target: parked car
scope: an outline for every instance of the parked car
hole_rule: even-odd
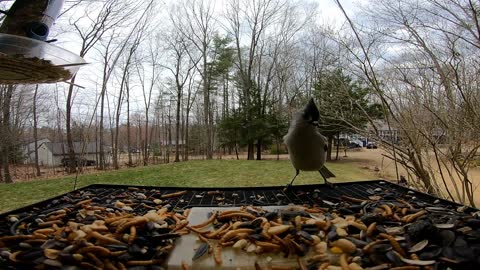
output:
[[[349,149],[354,148],[361,148],[362,146],[359,142],[355,141],[350,141],[347,146]]]
[[[65,167],[71,166],[69,165],[74,162],[75,166],[92,166],[96,165],[96,161],[92,160],[88,160],[84,158],[76,158],[73,160],[72,160],[69,158],[63,158],[61,161],[62,165]]]
[[[369,149],[377,149],[378,147],[376,143],[374,142],[369,142],[368,144],[367,142],[366,148]]]

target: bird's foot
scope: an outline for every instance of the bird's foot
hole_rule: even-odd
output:
[[[286,192],[292,189],[293,185],[292,184],[288,184],[284,187],[283,192]]]
[[[326,185],[330,188],[332,189],[335,188],[335,185],[332,183],[328,181],[325,181],[325,185]]]

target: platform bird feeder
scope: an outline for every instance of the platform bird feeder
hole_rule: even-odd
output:
[[[8,11],[4,11],[5,17],[0,27],[0,84],[28,84],[51,83],[65,81],[73,77],[81,66],[86,64],[84,59],[73,53],[49,43],[47,39],[51,28],[54,22],[60,13],[64,0],[16,0]]]

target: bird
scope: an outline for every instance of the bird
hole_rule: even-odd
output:
[[[327,140],[319,131],[319,125],[320,113],[312,97],[302,111],[294,113],[290,126],[287,133],[283,138],[285,144],[286,144],[291,162],[296,171],[295,175],[291,181],[284,190],[288,190],[292,186],[295,179],[299,174],[300,170],[305,171],[318,171],[323,178],[326,184],[333,188],[333,185],[326,179],[335,176],[332,172],[325,167],[326,158],[328,149]]]

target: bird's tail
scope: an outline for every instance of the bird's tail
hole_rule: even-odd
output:
[[[323,166],[320,170],[320,172],[325,178],[329,178],[336,177],[326,166]]]

